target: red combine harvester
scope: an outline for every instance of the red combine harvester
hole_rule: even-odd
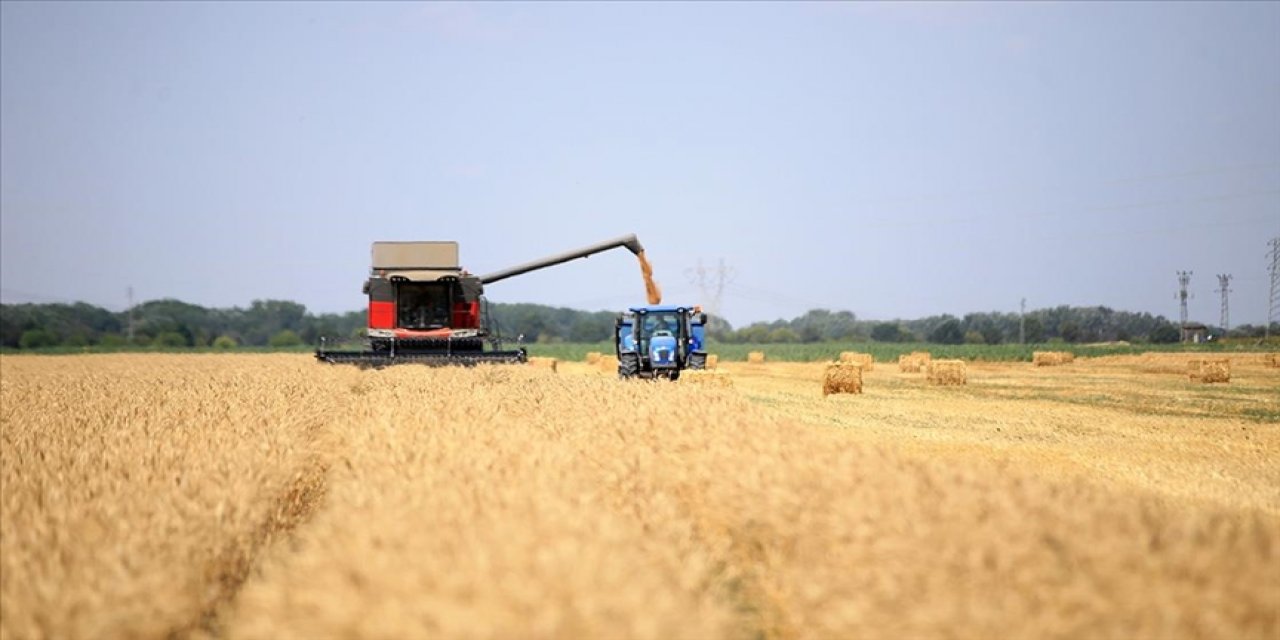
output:
[[[323,337],[315,358],[325,362],[377,367],[402,363],[438,365],[526,362],[527,356],[525,349],[503,350],[500,336],[493,332],[482,287],[507,278],[623,246],[639,257],[644,249],[633,234],[529,262],[482,276],[470,274],[459,266],[458,243],[450,241],[403,242],[374,242],[372,249],[372,269],[363,291],[369,296],[367,339],[362,350],[333,350]]]

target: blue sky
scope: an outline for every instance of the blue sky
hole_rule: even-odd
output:
[[[358,309],[372,240],[458,240],[464,266],[481,273],[633,231],[646,246],[668,301],[708,302],[687,275],[699,263],[732,267],[722,312],[734,324],[794,316],[818,306],[878,319],[993,310],[1098,304],[1177,317],[1176,270],[1193,270],[1192,318],[1218,322],[1217,273],[1233,273],[1232,325],[1265,321],[1267,240],[1280,234],[1280,3],[488,3],[482,4],[0,3],[0,283],[4,302],[78,300],[123,309],[129,285],[140,299],[173,297],[208,306],[246,305],[255,298],[294,299],[319,312]],[[613,310],[644,302],[637,261],[620,250],[489,286],[490,299]]]

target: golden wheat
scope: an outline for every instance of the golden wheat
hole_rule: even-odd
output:
[[[1,458],[0,635],[6,637],[166,637],[200,631],[232,637],[582,637],[688,638],[1093,636],[1274,638],[1278,630],[1280,509],[1277,429],[1252,415],[1276,410],[1280,378],[1256,359],[1236,370],[1231,394],[1141,372],[1141,361],[1104,361],[1032,375],[1012,364],[973,363],[968,374],[983,383],[942,395],[907,377],[880,372],[856,404],[821,401],[822,364],[721,364],[736,381],[732,388],[664,382],[628,384],[597,374],[598,365],[562,361],[556,373],[535,367],[391,368],[380,372],[325,366],[297,356],[157,356],[0,357]]]

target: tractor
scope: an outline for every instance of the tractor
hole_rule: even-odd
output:
[[[684,369],[705,369],[707,356],[704,345],[707,317],[698,306],[681,306],[662,305],[631,308],[619,315],[615,323],[615,349],[618,359],[618,374],[621,379],[637,378],[677,380]]]

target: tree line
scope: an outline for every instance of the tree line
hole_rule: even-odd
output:
[[[0,346],[19,349],[98,346],[108,347],[153,346],[168,348],[195,347],[286,347],[317,343],[322,335],[331,338],[361,338],[365,330],[364,310],[341,313],[311,313],[300,303],[281,300],[255,300],[248,307],[209,308],[172,299],[144,302],[129,310],[116,312],[88,304],[0,304]],[[910,320],[875,321],[859,319],[853,312],[814,309],[792,319],[753,323],[737,329],[720,317],[708,318],[709,339],[729,343],[809,343],[830,341],[927,342],[938,344],[1044,342],[1088,343],[1118,341],[1166,343],[1179,341],[1178,326],[1162,316],[1093,307],[1058,307],[1031,311],[1025,314],[993,312],[933,316]],[[538,343],[591,343],[611,340],[615,311],[588,311],[526,303],[490,303],[486,311],[492,327],[506,339]],[[1245,324],[1228,333],[1211,327],[1210,336],[1255,337],[1263,335],[1264,328]]]

